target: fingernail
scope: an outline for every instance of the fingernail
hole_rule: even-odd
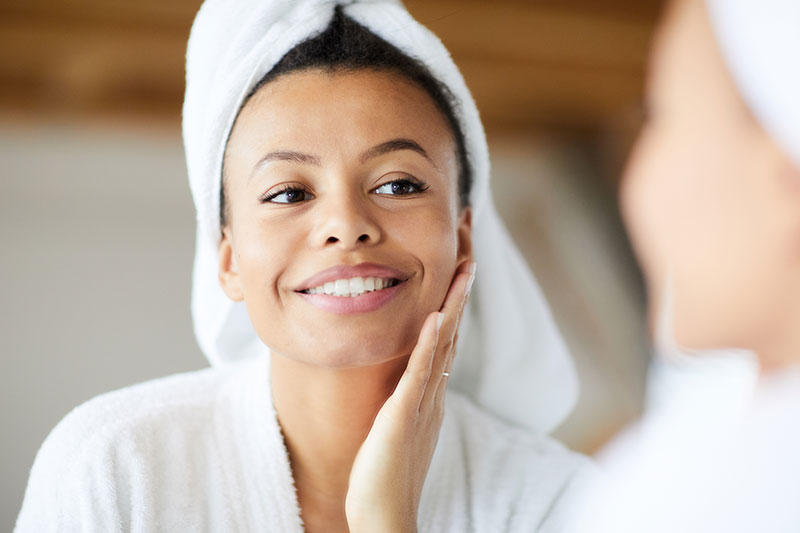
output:
[[[438,315],[436,323],[436,331],[438,332],[440,329],[442,325],[444,318],[444,313],[439,312]]]
[[[467,284],[465,293],[465,297],[469,295],[475,280],[476,265],[473,261],[469,268],[470,277],[469,278]]]

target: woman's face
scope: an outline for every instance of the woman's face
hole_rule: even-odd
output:
[[[381,363],[411,353],[426,315],[440,308],[457,266],[471,257],[470,210],[458,208],[456,144],[446,120],[425,91],[395,74],[371,71],[332,73],[313,70],[287,74],[265,85],[242,109],[229,140],[225,168],[229,219],[220,247],[220,279],[226,293],[234,300],[244,300],[257,334],[274,352],[299,361],[328,367],[351,367]]]
[[[739,347],[757,349],[756,339],[770,338],[780,326],[790,307],[796,305],[800,251],[800,179],[784,154],[771,141],[740,98],[719,51],[702,0],[674,1],[663,23],[651,59],[648,92],[651,115],[638,140],[624,177],[621,199],[623,214],[636,252],[645,273],[650,294],[651,324],[661,304],[668,278],[672,287],[674,335],[682,345],[693,348]]]

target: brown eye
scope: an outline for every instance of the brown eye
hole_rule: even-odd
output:
[[[264,202],[286,204],[302,202],[313,198],[313,195],[303,189],[295,187],[286,187],[265,196],[262,200]]]
[[[378,194],[404,196],[425,191],[428,188],[419,181],[408,179],[398,179],[385,183],[374,190],[374,192]]]

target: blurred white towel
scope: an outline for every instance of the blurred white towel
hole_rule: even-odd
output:
[[[797,533],[800,529],[800,368],[794,368],[764,379],[753,388],[742,387],[738,375],[733,386],[725,378],[726,373],[697,375],[673,390],[677,394],[673,403],[664,398],[658,408],[616,440],[598,459],[607,476],[588,490],[574,510],[575,523],[565,530],[570,533]],[[688,397],[696,401],[690,407],[686,401]],[[715,361],[714,372],[721,370]],[[726,405],[719,393],[729,401]]]

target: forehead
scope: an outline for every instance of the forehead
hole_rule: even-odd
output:
[[[299,146],[319,152],[360,148],[382,138],[411,138],[423,145],[427,151],[453,153],[455,146],[453,135],[443,114],[426,91],[401,75],[382,71],[336,71],[306,70],[284,75],[268,83],[256,93],[242,110],[232,133],[230,142],[241,141],[248,143]]]

